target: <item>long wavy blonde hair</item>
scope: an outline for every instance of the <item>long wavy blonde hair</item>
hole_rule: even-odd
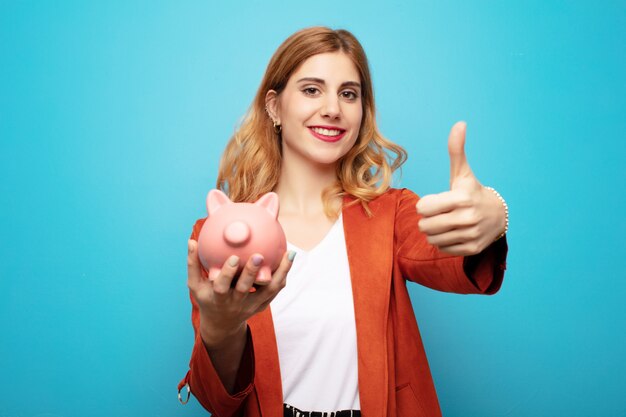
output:
[[[331,204],[336,198],[348,195],[355,197],[355,202],[360,202],[367,213],[371,214],[367,203],[383,193],[391,186],[394,171],[406,161],[407,153],[403,148],[383,137],[377,128],[373,88],[367,58],[361,45],[351,33],[345,30],[334,30],[324,27],[312,27],[298,31],[285,40],[271,58],[262,81],[252,104],[239,127],[229,141],[220,161],[217,183],[217,187],[227,193],[233,201],[255,202],[264,193],[274,190],[278,183],[281,171],[281,133],[276,133],[272,121],[265,111],[266,92],[274,89],[279,96],[291,76],[307,58],[317,54],[340,51],[350,58],[358,70],[361,82],[363,114],[358,138],[349,152],[338,161],[336,170],[337,181],[326,189],[322,195],[326,215],[331,218],[339,215]]]

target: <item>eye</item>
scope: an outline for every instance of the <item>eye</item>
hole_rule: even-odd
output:
[[[346,90],[341,92],[341,96],[346,99],[350,101],[354,101],[358,98],[358,94],[355,92],[351,90]]]
[[[312,96],[317,96],[319,93],[319,89],[315,87],[307,87],[302,90],[305,95]]]

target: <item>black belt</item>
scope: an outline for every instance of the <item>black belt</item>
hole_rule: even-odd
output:
[[[305,411],[300,410],[290,405],[285,404],[283,405],[284,413],[284,417],[361,417],[361,413],[360,410],[343,410],[331,412]]]

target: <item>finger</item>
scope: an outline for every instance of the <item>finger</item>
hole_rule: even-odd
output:
[[[481,237],[480,231],[477,225],[471,227],[461,228],[452,230],[442,233],[433,235],[429,235],[426,237],[429,244],[440,247],[444,247],[463,244],[470,242],[475,241]]]
[[[200,261],[198,257],[197,246],[197,241],[190,239],[188,241],[188,256],[187,260],[188,278],[188,285],[190,288],[195,287],[203,280],[202,271],[202,267]]]
[[[423,197],[417,202],[416,207],[418,214],[427,217],[449,212],[456,208],[470,206],[472,202],[470,194],[467,192],[458,190],[428,195]]]
[[[479,222],[479,217],[476,211],[473,207],[467,207],[465,208],[460,208],[447,213],[438,214],[433,216],[423,218],[419,220],[418,227],[421,232],[427,235],[435,235],[444,233],[452,230],[471,227],[477,225]]]
[[[467,160],[464,148],[466,135],[466,122],[457,122],[451,129],[448,141],[448,149],[450,160],[450,177],[451,185],[455,179],[472,175],[471,169]]]
[[[233,255],[227,259],[222,268],[219,275],[217,277],[213,282],[213,290],[216,295],[225,295],[229,293],[232,281],[236,275],[239,265],[239,257]]]
[[[475,255],[479,253],[484,249],[483,245],[475,241],[465,243],[439,247],[439,250],[446,253],[457,256],[468,256]]]
[[[261,303],[257,309],[258,312],[264,311],[270,304],[276,296],[279,293],[276,293],[270,297],[262,303]]]
[[[235,285],[235,291],[232,297],[236,300],[241,300],[247,296],[254,283],[257,274],[264,260],[262,255],[259,254],[255,254],[250,257],[245,266]]]

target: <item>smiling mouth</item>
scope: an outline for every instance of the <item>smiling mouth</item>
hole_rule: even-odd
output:
[[[318,127],[309,127],[310,132],[317,138],[323,141],[328,142],[334,142],[338,141],[345,136],[346,130],[337,128],[332,128]]]

